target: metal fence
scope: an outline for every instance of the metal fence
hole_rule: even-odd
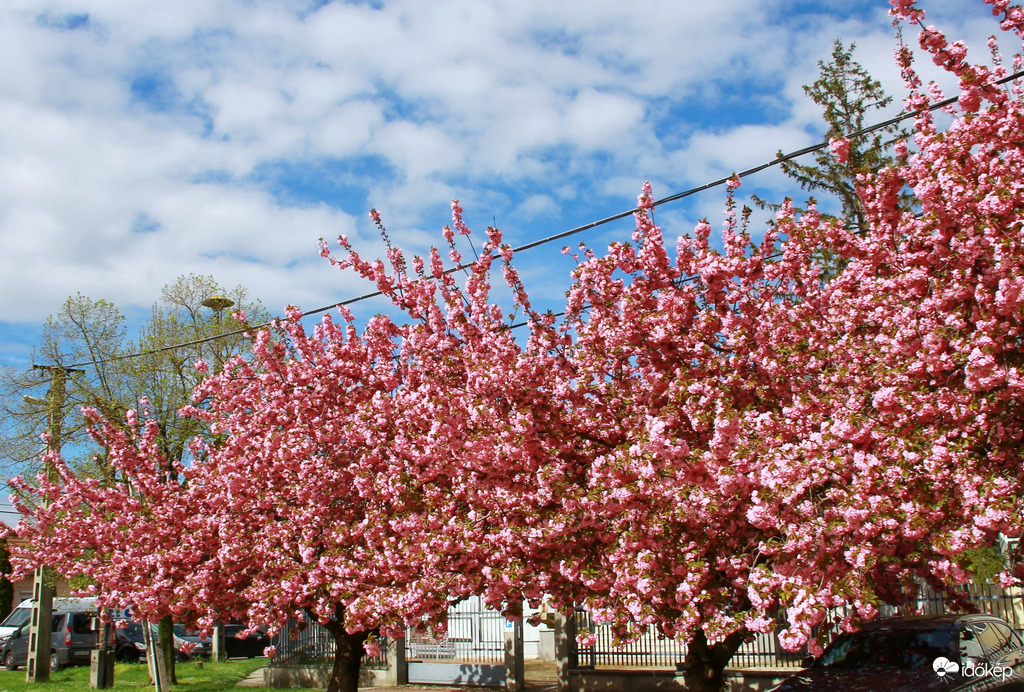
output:
[[[1024,631],[1024,593],[1020,588],[1014,587],[1004,589],[994,584],[979,585],[972,583],[962,587],[968,599],[980,612],[994,615],[1003,618],[1018,631]],[[915,602],[916,611],[925,614],[941,614],[947,611],[948,600],[942,595],[925,586],[921,590]]]
[[[447,630],[444,636],[436,638],[427,633],[409,630],[406,635],[406,656],[408,660],[478,663],[499,663],[504,661],[504,632],[505,620],[501,613],[486,606],[479,597],[471,597],[450,607],[447,616]]]
[[[686,644],[650,631],[634,642],[616,646],[609,626],[596,624],[585,610],[578,609],[570,626],[570,666],[582,668],[616,668],[627,667],[672,668],[685,659]],[[807,653],[806,648],[795,652],[785,651],[779,643],[778,635],[778,631],[755,635],[752,640],[744,643],[730,661],[730,668],[797,668]],[[1024,630],[1024,595],[1019,588],[1003,589],[993,585],[980,586],[972,584],[962,588],[970,604],[980,612],[1002,617],[1019,631]],[[916,598],[899,608],[889,606],[880,608],[880,615],[886,616],[905,614],[939,614],[956,611],[951,600],[927,587],[922,587]],[[587,631],[594,634],[596,640],[592,646],[577,644],[572,632],[574,627],[576,632]],[[847,614],[842,608],[832,612],[832,619],[839,620]]]
[[[450,607],[447,617],[447,630],[444,636],[435,639],[431,634],[408,629],[405,640],[407,660],[467,663],[504,663],[504,632],[505,620],[501,613],[487,607],[479,597],[473,597]],[[273,666],[327,664],[333,661],[335,650],[334,638],[324,627],[315,622],[301,622],[294,620],[287,622],[274,642],[276,652],[269,664]],[[363,658],[362,667],[367,668],[384,669],[388,667],[386,639],[381,641],[381,656]]]
[[[487,607],[480,598],[474,596],[449,608],[446,634],[439,638],[410,629],[405,638],[406,656],[409,661],[468,663],[503,663],[505,653],[504,632],[505,620],[501,613]],[[570,666],[583,668],[624,667],[672,668],[685,659],[685,644],[650,631],[633,642],[615,646],[609,626],[595,624],[587,612],[578,609],[570,626]],[[329,632],[319,624],[292,621],[285,626],[274,642],[277,651],[270,664],[276,666],[330,663],[334,656],[334,641]],[[757,635],[743,644],[729,664],[736,668],[795,668],[806,655],[806,650],[787,652],[779,644],[777,631]],[[993,585],[971,585],[962,587],[967,599],[978,611],[1002,617],[1019,631],[1024,630],[1024,596],[1019,588],[1003,589]],[[923,586],[917,596],[904,607],[880,609],[882,615],[917,613],[940,614],[952,610],[950,600],[943,595]],[[363,658],[364,668],[387,669],[387,641],[382,641],[381,656]],[[571,633],[589,630],[597,639],[591,647],[577,644]],[[834,620],[842,618],[846,613],[838,609],[831,615]]]
[[[301,622],[291,619],[281,630],[279,635],[272,641],[277,651],[268,664],[273,666],[312,665],[333,663],[336,648],[333,637],[327,629],[316,622]],[[388,669],[387,652],[387,641],[382,639],[380,656],[363,656],[362,667],[369,669]]]

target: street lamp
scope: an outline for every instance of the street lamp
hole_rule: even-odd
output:
[[[219,316],[223,310],[231,307],[235,304],[233,300],[221,295],[213,295],[203,301],[202,305],[210,308],[216,312]]]

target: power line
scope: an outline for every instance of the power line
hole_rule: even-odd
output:
[[[668,204],[723,185],[733,178],[744,178],[804,155],[820,151],[828,147],[830,141],[824,141],[777,157],[767,162],[745,170],[654,201],[652,207]],[[80,363],[70,367],[80,367],[135,358],[203,344],[239,335],[271,325],[270,321],[217,335],[147,351]],[[512,248],[513,253],[521,253],[628,217],[640,211],[639,206],[535,241]],[[881,122],[844,135],[845,139],[854,139],[891,126],[924,113],[947,107],[958,101],[958,97],[954,96],[914,111],[903,113]],[[304,312],[300,316],[307,317],[383,295],[380,290]],[[996,81],[995,85],[1002,85],[1024,77],[1024,69]],[[451,273],[472,267],[472,263],[463,263],[444,272]],[[522,326],[527,323],[513,325]]]

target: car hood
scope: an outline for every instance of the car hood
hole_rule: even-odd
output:
[[[942,680],[931,670],[910,670],[879,667],[853,670],[837,670],[809,669],[790,677],[775,689],[776,692],[833,692],[840,689],[846,692],[924,692],[930,690],[949,690],[958,681],[949,679]]]
[[[174,636],[176,640],[183,642],[187,642],[195,644],[199,646],[205,646],[209,644],[210,640],[194,634],[175,634]]]

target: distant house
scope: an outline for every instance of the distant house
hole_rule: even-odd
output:
[[[33,598],[33,576],[29,575],[22,579],[11,583],[10,597],[4,603],[0,603],[0,620],[6,617],[7,614],[23,601]],[[69,596],[70,588],[66,579],[58,577],[55,584],[55,595],[61,597]],[[8,539],[8,541],[16,541],[20,539]]]

